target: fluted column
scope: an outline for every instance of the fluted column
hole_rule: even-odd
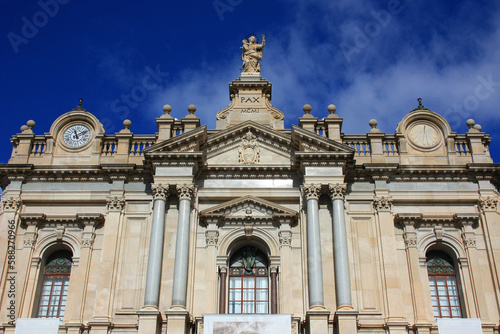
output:
[[[177,185],[177,189],[179,198],[179,214],[176,241],[176,248],[174,270],[174,274],[172,300],[172,306],[177,306],[186,307],[187,282],[188,274],[189,246],[190,226],[191,199],[195,196],[196,189],[194,185]]]
[[[348,253],[346,225],[345,221],[344,200],[346,189],[346,184],[336,183],[338,184],[329,184],[330,195],[332,199],[333,217],[333,232],[335,269],[337,300],[337,307],[352,306],[351,293],[350,277]]]
[[[149,254],[146,281],[145,297],[144,306],[153,306],[158,307],[159,303],[159,295],[161,276],[163,249],[165,222],[165,211],[166,201],[168,197],[168,185],[152,185],[152,191],[154,200],[153,205],[153,219],[151,231]]]
[[[324,305],[323,288],[322,258],[321,249],[321,243],[319,219],[319,207],[318,202],[321,192],[321,185],[309,184],[311,185],[305,185],[303,189],[307,204],[307,251],[309,294],[309,304],[310,308]]]

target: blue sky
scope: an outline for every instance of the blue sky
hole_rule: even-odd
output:
[[[118,132],[125,118],[132,120],[131,131],[137,134],[157,132],[155,118],[163,114],[162,106],[167,103],[173,106],[172,116],[180,118],[186,116],[188,104],[195,104],[202,123],[214,129],[216,112],[229,104],[228,83],[239,76],[241,39],[252,33],[267,35],[261,74],[273,84],[273,105],[284,112],[287,128],[296,123],[306,102],[313,106],[312,114],[320,118],[328,115],[327,106],[332,103],[337,104],[337,113],[344,118],[343,131],[350,134],[361,134],[369,131],[368,121],[372,118],[378,119],[378,129],[393,134],[398,122],[417,105],[417,98],[422,97],[424,106],[447,117],[454,132],[466,133],[466,119],[473,118],[493,139],[490,149],[495,162],[500,162],[500,2],[492,0],[465,1],[405,0],[375,1],[330,0],[288,1],[239,0],[159,1],[4,0],[0,5],[0,67],[0,106],[1,110],[0,163],[7,163],[11,152],[10,138],[30,119],[36,121],[35,134],[44,134],[57,117],[75,107],[83,97],[83,106],[99,118],[109,133]]]

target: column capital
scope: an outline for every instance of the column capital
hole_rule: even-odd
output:
[[[21,201],[19,197],[16,197],[10,196],[6,198],[2,198],[1,203],[2,209],[5,211],[16,211],[19,207],[21,203]]]
[[[330,195],[332,199],[333,200],[338,198],[343,199],[345,198],[346,191],[347,189],[347,185],[344,183],[337,183],[335,184],[331,183],[327,186],[329,186]]]
[[[403,235],[405,244],[407,248],[417,248],[418,242],[417,236],[416,232],[404,232]]]
[[[279,239],[280,247],[286,246],[291,247],[292,241],[292,232],[290,231],[281,231],[278,233]]]
[[[481,197],[479,200],[479,207],[484,211],[497,211],[498,199],[497,197],[487,196],[485,197]]]
[[[219,273],[223,274],[227,274],[228,270],[228,267],[224,265],[220,266],[219,267]]]
[[[184,184],[182,185],[176,185],[176,187],[178,194],[179,199],[189,199],[189,200],[196,196],[197,190],[197,186],[193,184]]]
[[[167,200],[167,199],[169,195],[169,187],[168,185],[160,184],[152,184],[151,189],[152,189],[153,199],[160,199]]]
[[[207,247],[211,246],[216,247],[218,243],[219,232],[216,230],[208,230],[205,232],[206,240],[206,245]]]
[[[390,211],[392,207],[393,200],[391,196],[383,196],[379,197],[375,197],[373,200],[373,202],[374,208],[378,211]]]
[[[311,199],[319,199],[319,198],[321,194],[321,185],[319,184],[305,184],[302,189],[303,195],[305,196],[306,200]]]
[[[270,268],[270,272],[271,274],[275,274],[275,276],[278,272],[278,267],[276,266],[271,266]]]
[[[121,211],[124,207],[125,203],[125,199],[122,197],[114,196],[112,196],[107,198],[107,211]]]

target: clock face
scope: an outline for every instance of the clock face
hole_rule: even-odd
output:
[[[440,134],[437,129],[433,126],[425,123],[421,123],[415,125],[409,130],[408,137],[413,144],[420,147],[425,148],[431,148],[437,145],[440,141]]]
[[[86,125],[80,124],[76,124],[69,127],[64,131],[63,138],[64,143],[70,147],[77,148],[81,147],[88,143],[91,137],[91,133],[90,129]]]

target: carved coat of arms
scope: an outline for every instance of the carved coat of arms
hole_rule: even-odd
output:
[[[256,136],[251,133],[249,130],[243,138],[238,151],[239,155],[239,163],[252,164],[260,162],[260,149],[257,143]]]

